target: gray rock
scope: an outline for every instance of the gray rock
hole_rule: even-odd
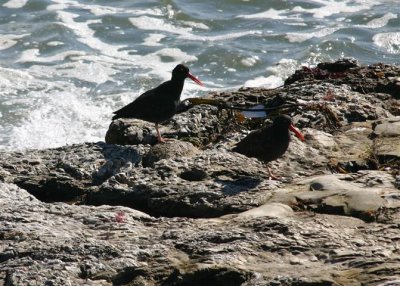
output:
[[[393,117],[380,120],[379,120],[375,122],[374,135],[381,137],[399,137],[400,135],[400,116],[396,117]]]
[[[155,163],[156,162],[162,159],[170,159],[168,158],[178,159],[184,157],[189,157],[193,156],[200,151],[195,147],[191,143],[177,140],[171,140],[164,144],[158,144],[152,147],[148,153],[144,156],[143,161],[143,167],[154,167]]]
[[[87,203],[98,205],[108,203],[126,205],[157,216],[213,217],[246,210],[264,203],[267,196],[266,191],[277,187],[280,183],[267,181],[268,175],[265,167],[258,161],[242,156],[237,156],[232,152],[224,152],[213,149],[186,157],[175,157],[161,160],[155,163],[153,168],[127,168],[122,176],[128,179],[121,181],[115,176],[107,180],[87,196]],[[168,148],[168,145],[162,145],[161,149]],[[230,166],[228,170],[225,166]]]
[[[94,143],[80,144],[62,147],[56,149],[27,151],[23,153],[14,152],[10,153],[0,153],[0,172],[2,181],[14,183],[21,187],[26,189],[40,199],[44,201],[79,201],[87,194],[91,187],[95,187],[103,182],[110,177],[119,173],[126,168],[137,165],[141,163],[142,156],[149,148],[143,145],[136,147],[126,146],[108,145],[100,142]]]
[[[160,131],[165,138],[173,138],[188,141],[197,146],[207,145],[211,141],[217,140],[225,129],[231,125],[232,121],[230,116],[226,112],[222,112],[217,108],[210,106],[195,106],[186,112],[175,115],[171,120],[160,125]],[[154,145],[157,141],[154,125],[155,124],[135,119],[118,119],[111,123],[105,138],[106,143],[111,144],[127,145],[148,144]]]
[[[146,144],[150,144],[154,145],[157,141],[157,137],[154,124],[146,122],[141,120],[135,119],[119,119],[113,121],[110,125],[105,137],[105,142],[108,144],[131,145]],[[163,129],[160,130],[164,131]]]
[[[293,211],[288,205],[276,203],[268,203],[261,206],[238,214],[238,217],[248,217],[252,218],[265,217],[273,217],[282,218],[295,215]]]
[[[398,248],[393,241],[400,234],[396,224],[366,223],[357,219],[330,215],[310,214],[275,216],[265,216],[268,204],[252,212],[246,212],[237,216],[197,220],[181,218],[155,218],[129,208],[117,206],[79,206],[62,203],[49,204],[43,203],[15,185],[0,183],[0,232],[2,241],[0,273],[8,285],[86,285],[197,285],[202,284],[223,285],[296,285],[308,283],[314,285],[345,285],[366,284],[372,281],[377,284],[395,280],[399,276]],[[271,207],[285,208],[276,204]],[[122,216],[123,220],[116,219]]]
[[[376,121],[375,124],[373,133],[374,137],[374,153],[376,157],[380,163],[390,165],[388,166],[398,165],[400,161],[400,116],[396,117],[393,117]]]
[[[298,183],[305,186],[307,190],[295,192],[293,195],[297,205],[302,207],[302,208],[319,212],[324,213],[355,216],[367,221],[375,220],[378,210],[385,208],[387,205],[387,200],[383,199],[386,193],[391,191],[391,189],[387,189],[382,184],[376,185],[372,187],[368,187],[363,184],[351,182],[352,179],[347,176],[339,175],[325,175],[304,180]]]

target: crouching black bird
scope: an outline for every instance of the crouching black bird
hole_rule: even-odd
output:
[[[134,118],[155,123],[158,141],[161,142],[165,142],[165,139],[161,137],[158,127],[158,124],[170,119],[176,114],[185,80],[188,77],[199,85],[203,86],[203,83],[190,73],[188,67],[182,64],[178,64],[173,70],[171,80],[165,82],[153,89],[149,90],[142,94],[135,100],[129,104],[114,112],[113,120],[120,118]]]
[[[253,131],[249,134],[246,137],[236,144],[232,151],[251,157],[257,158],[257,159],[266,163],[277,159],[285,153],[289,145],[290,139],[289,130],[293,131],[300,140],[304,141],[304,136],[293,126],[291,118],[286,115],[279,115],[273,121],[272,125],[268,125],[260,129]],[[271,177],[276,178],[271,172],[269,168],[267,168]]]

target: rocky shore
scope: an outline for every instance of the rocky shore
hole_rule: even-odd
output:
[[[287,79],[284,86],[275,89],[245,88],[234,91],[208,94],[206,105],[187,100],[182,103],[181,112],[161,127],[162,134],[172,140],[164,144],[156,144],[154,125],[138,120],[117,120],[112,122],[103,142],[70,145],[55,149],[0,153],[0,285],[132,285],[137,286],[166,285],[355,285],[400,285],[400,66],[383,64],[364,66],[353,60],[340,60],[333,63],[321,63],[317,67],[300,69]],[[268,164],[280,180],[270,180],[265,163],[233,152],[231,148],[251,130],[261,127],[265,119],[246,119],[236,110],[263,103],[270,116],[280,113],[289,114],[306,139],[303,143],[293,136],[288,151],[279,159]]]

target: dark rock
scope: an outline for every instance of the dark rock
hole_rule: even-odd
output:
[[[400,72],[400,66],[383,64],[381,63],[368,66],[359,65],[355,62],[344,60],[340,60],[333,63],[322,63],[313,68],[304,67],[297,71],[285,81],[285,85],[290,85],[297,82],[324,81],[337,85],[347,84],[355,91],[365,94],[370,93],[384,93],[389,94],[399,100],[400,91],[400,87],[398,79]]]
[[[196,168],[192,168],[192,169],[185,171],[184,171],[179,175],[180,177],[181,178],[188,181],[200,181],[205,180],[208,176],[206,172],[204,170]]]
[[[238,286],[243,285],[243,283],[251,279],[252,274],[248,273],[243,273],[243,271],[239,271],[236,269],[231,269],[216,267],[209,268],[199,269],[192,272],[183,274],[174,272],[167,279],[164,283],[166,285],[175,285],[180,286],[187,285],[200,286],[209,284],[219,286],[229,285],[233,286],[237,285]]]
[[[318,63],[317,68],[324,70],[326,70],[331,73],[340,72],[344,72],[351,68],[361,67],[360,66],[360,65],[357,61],[357,60],[349,58],[346,58],[339,60],[332,63]]]
[[[321,183],[317,182],[313,182],[315,183],[311,183],[310,186],[310,190],[313,191],[320,191],[324,189],[324,187]]]
[[[91,143],[61,147],[56,149],[27,151],[21,156],[17,153],[0,153],[2,159],[0,162],[0,173],[3,181],[14,183],[27,190],[41,200],[49,202],[56,201],[79,201],[81,197],[86,195],[91,188],[100,184],[112,176],[120,173],[123,169],[131,166],[135,166],[141,162],[142,154],[147,148],[143,145],[138,147],[109,145],[100,142],[98,143]],[[32,161],[37,162],[32,165]]]

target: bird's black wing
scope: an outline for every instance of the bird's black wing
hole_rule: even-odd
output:
[[[264,143],[264,137],[263,139],[261,135],[263,130],[259,129],[254,131],[250,133],[244,138],[239,142],[236,145],[232,150],[232,151],[245,155],[249,157],[258,157],[258,156],[262,151],[261,149],[265,148]]]
[[[262,161],[267,162],[274,160],[280,157],[286,150],[288,146],[288,137],[286,140],[284,136],[279,136],[271,126],[267,126],[263,128],[256,130],[252,132],[239,142],[232,150],[233,151],[245,155],[249,157],[254,157]]]
[[[150,109],[155,114],[159,108],[159,102],[160,90],[166,89],[163,86],[168,86],[168,82],[164,82],[164,83],[153,89],[147,91],[139,96],[137,99],[113,113],[115,114],[112,119],[124,118],[128,118],[147,119]]]

